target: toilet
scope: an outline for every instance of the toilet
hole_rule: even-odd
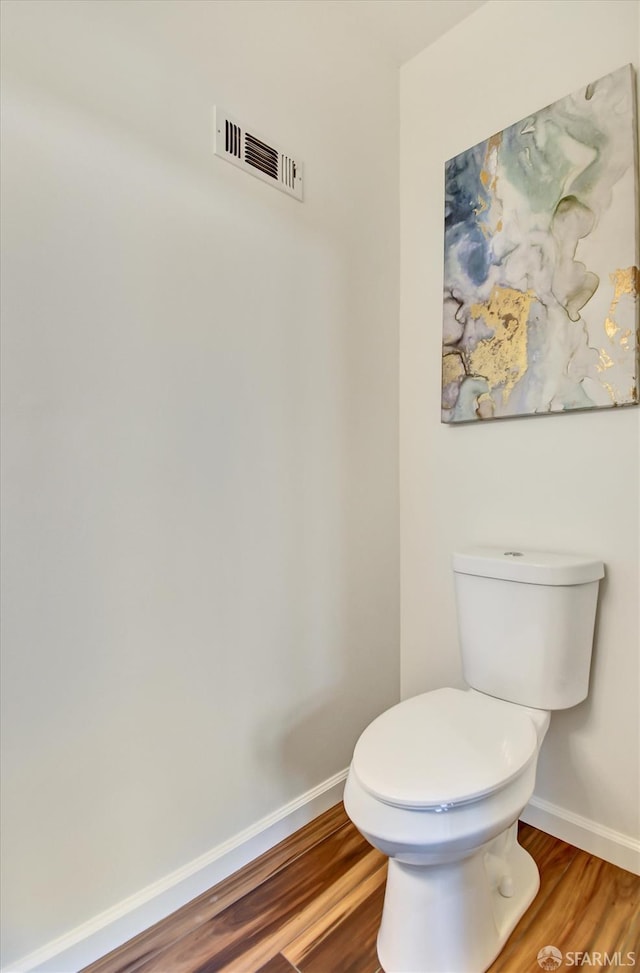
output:
[[[442,688],[403,701],[375,719],[357,740],[345,787],[344,806],[360,834],[390,859],[378,945],[379,961],[385,973],[485,973],[539,890],[538,866],[517,841],[517,820],[534,791],[538,754],[549,725],[550,711],[575,706],[587,696],[599,581],[605,575],[602,561],[565,554],[473,548],[452,556],[463,673],[468,689]]]

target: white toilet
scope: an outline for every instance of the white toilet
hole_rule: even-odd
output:
[[[599,579],[605,575],[602,562],[569,555],[476,548],[452,556],[464,677],[471,689],[443,688],[411,698],[383,713],[363,732],[356,745],[345,789],[344,802],[347,813],[364,838],[390,858],[381,926],[378,937],[378,956],[385,973],[484,973],[537,893],[540,878],[534,860],[517,842],[517,819],[533,793],[539,750],[550,722],[550,710],[573,707],[587,696]]]

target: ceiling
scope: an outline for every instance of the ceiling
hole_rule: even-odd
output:
[[[480,7],[486,0],[332,0],[332,6],[336,6],[361,33],[368,35],[377,45],[382,47],[398,66],[410,59]]]

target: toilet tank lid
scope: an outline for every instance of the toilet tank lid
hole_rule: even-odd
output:
[[[579,555],[535,551],[506,548],[474,547],[453,554],[453,569],[455,573],[540,585],[558,585],[567,586],[588,583],[604,577],[604,566],[602,561]]]

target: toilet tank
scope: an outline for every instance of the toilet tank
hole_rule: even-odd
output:
[[[531,551],[513,551],[488,548],[472,548],[453,555],[453,563],[459,631],[464,677],[470,686],[486,694],[526,706],[548,710],[569,708],[581,702],[587,695],[599,581],[605,575],[602,561],[579,556]]]

